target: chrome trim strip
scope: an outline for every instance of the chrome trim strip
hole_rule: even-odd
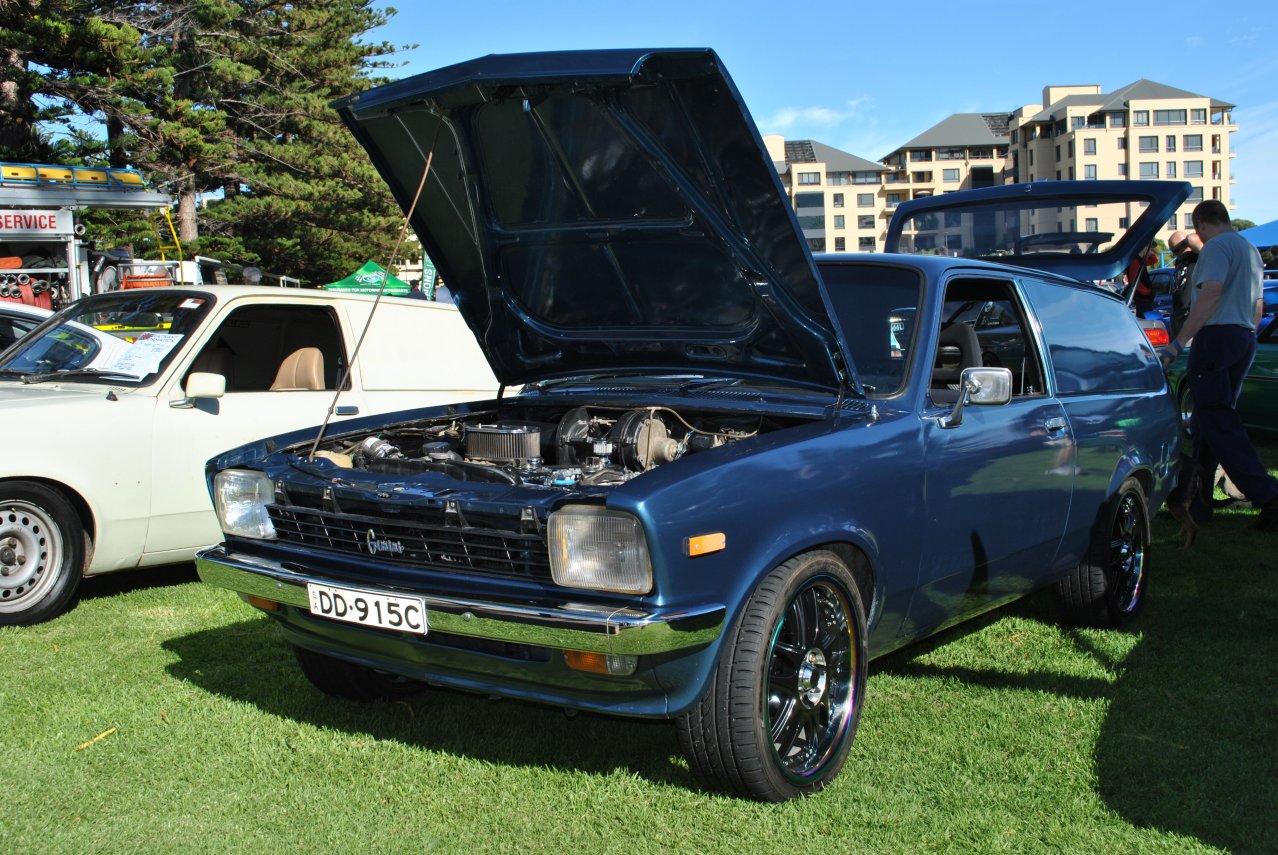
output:
[[[722,632],[726,609],[717,603],[678,611],[650,611],[602,607],[597,605],[567,602],[552,606],[484,601],[425,595],[419,592],[368,585],[364,589],[392,595],[422,596],[426,603],[429,630],[506,642],[617,655],[642,655],[668,652],[708,644]],[[340,587],[355,587],[290,569],[277,562],[233,552],[220,545],[201,550],[196,557],[198,574],[204,582],[249,596],[255,596],[307,610],[307,580]]]

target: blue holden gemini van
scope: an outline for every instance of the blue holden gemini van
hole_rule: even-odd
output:
[[[233,590],[277,620],[307,677],[325,693],[354,699],[392,696],[435,684],[603,713],[674,719],[693,774],[703,786],[773,802],[822,789],[844,765],[864,703],[868,660],[1042,587],[1055,588],[1068,619],[1117,625],[1140,609],[1149,579],[1149,514],[1172,487],[1179,450],[1178,415],[1158,361],[1125,303],[1094,282],[1115,277],[1187,193],[1187,185],[1142,181],[1016,185],[903,205],[890,235],[903,254],[812,256],[753,121],[712,50],[614,51],[490,56],[376,88],[338,104],[341,114],[401,202],[502,384],[498,398],[342,423],[339,432],[300,431],[244,446],[209,461],[208,480],[226,538],[198,559],[203,580]],[[1029,237],[1056,232],[1095,231],[1083,248]],[[1138,211],[1126,231],[1110,213]]]

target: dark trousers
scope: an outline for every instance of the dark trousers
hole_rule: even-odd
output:
[[[1270,476],[1251,443],[1236,408],[1243,380],[1255,356],[1256,336],[1252,329],[1239,326],[1205,326],[1194,337],[1188,363],[1188,372],[1193,403],[1194,455],[1209,482],[1218,464],[1254,506],[1260,506],[1278,497],[1278,481]]]

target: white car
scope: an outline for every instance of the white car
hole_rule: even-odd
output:
[[[196,288],[149,288],[89,296],[57,314],[55,322],[25,336],[0,356],[0,417],[9,426],[40,425],[39,439],[12,447],[0,460],[0,625],[36,623],[59,614],[73,602],[80,577],[191,559],[197,549],[222,538],[204,479],[204,464],[217,453],[258,437],[322,424],[332,406],[329,431],[345,430],[355,418],[494,395],[499,386],[468,327],[452,304],[396,298],[375,297],[267,287],[212,286]],[[357,357],[354,352],[371,314],[373,320]]]
[[[24,335],[29,332],[54,313],[50,310],[10,300],[0,300],[0,351],[4,350]]]

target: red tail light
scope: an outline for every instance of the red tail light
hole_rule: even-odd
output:
[[[1152,346],[1156,348],[1170,344],[1170,337],[1167,331],[1161,327],[1151,327],[1144,329],[1145,334]]]

